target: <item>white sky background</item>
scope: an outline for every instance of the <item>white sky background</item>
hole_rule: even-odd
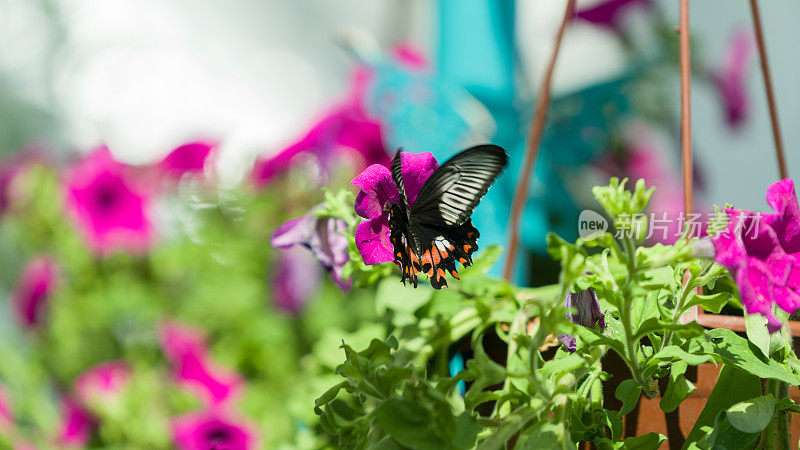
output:
[[[189,0],[0,0],[0,119],[15,118],[0,127],[0,134],[13,127],[36,126],[39,115],[53,115],[66,126],[57,132],[60,147],[84,150],[103,140],[119,158],[132,163],[150,162],[185,140],[206,135],[222,138],[223,172],[233,181],[245,171],[255,154],[275,151],[299,134],[345,90],[351,61],[334,39],[341,30],[353,27],[367,29],[384,46],[406,36],[431,54],[437,21],[433,0],[230,0],[225,2]],[[768,116],[756,60],[750,71],[751,117],[743,129],[733,135],[724,127],[716,97],[706,86],[696,83],[693,90],[693,119],[696,156],[706,168],[709,202],[730,202],[745,208],[765,210],[764,189],[777,175]],[[790,172],[800,174],[800,129],[795,124],[800,118],[800,64],[796,47],[800,39],[800,2],[789,0],[761,1]],[[553,86],[558,92],[613,76],[624,64],[618,43],[609,35],[584,24],[568,30]],[[728,34],[739,24],[751,24],[747,0],[704,0],[691,3],[692,30],[705,57],[720,62]],[[518,0],[520,53],[535,82],[563,6],[563,0]],[[659,1],[669,17],[677,18],[677,1]],[[397,8],[407,8],[407,20],[398,20]],[[20,103],[19,112],[8,113]],[[674,84],[677,105],[678,83]]]

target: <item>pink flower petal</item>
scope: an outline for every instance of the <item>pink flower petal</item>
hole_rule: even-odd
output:
[[[416,153],[411,153],[403,152],[401,155],[401,164],[403,179],[408,206],[411,207],[416,199],[419,192],[424,184],[432,174],[439,166],[439,165],[432,153],[428,152]]]
[[[179,450],[208,450],[212,449],[225,450],[244,450],[256,448],[257,435],[254,430],[242,420],[233,417],[229,414],[216,409],[187,414],[172,421],[173,440]]]
[[[733,128],[740,126],[746,118],[749,103],[746,88],[746,76],[751,57],[752,40],[750,32],[745,28],[739,28],[734,33],[730,41],[725,61],[720,69],[713,74],[713,79],[725,110],[727,123]]]
[[[96,365],[88,369],[79,376],[75,382],[75,390],[81,403],[87,404],[94,399],[101,399],[118,393],[129,381],[131,374],[131,370],[127,363],[121,360],[119,361],[113,361]]]
[[[125,173],[125,166],[114,161],[106,147],[100,147],[69,171],[65,183],[66,202],[68,209],[91,248],[98,254],[103,254],[116,249],[122,249],[134,252],[141,252],[149,246],[153,237],[153,230],[148,214],[149,198],[133,186]]]
[[[393,261],[394,259],[392,247],[389,237],[389,231],[388,223],[384,217],[381,216],[374,219],[365,221],[358,224],[356,228],[355,235],[356,244],[365,264],[369,265],[386,262]]]
[[[94,421],[91,415],[81,407],[78,403],[73,400],[65,397],[62,401],[62,414],[58,439],[59,445],[72,446],[83,446],[88,443],[94,425]]]
[[[391,177],[391,172],[385,166],[374,164],[368,167],[353,179],[351,183],[361,189],[356,199],[355,206],[356,213],[360,216],[369,219],[375,219],[383,214],[383,205],[388,201],[395,203],[399,203],[400,199],[398,190]]]
[[[176,178],[180,177],[186,173],[202,173],[204,169],[206,162],[213,149],[217,146],[217,142],[202,140],[187,143],[180,146],[171,151],[158,165],[167,175]]]

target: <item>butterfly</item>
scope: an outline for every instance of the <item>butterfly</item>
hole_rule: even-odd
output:
[[[437,168],[425,182],[412,206],[408,206],[403,181],[399,150],[392,161],[391,174],[400,194],[400,202],[387,204],[389,215],[390,241],[393,247],[394,256],[402,271],[402,282],[408,281],[417,288],[417,274],[421,272],[429,277],[431,286],[436,289],[447,286],[445,275],[449,274],[454,278],[459,279],[456,262],[465,267],[472,265],[472,255],[477,249],[478,230],[473,226],[470,216],[482,198],[507,164],[508,156],[501,147],[493,145],[480,145],[462,151]]]

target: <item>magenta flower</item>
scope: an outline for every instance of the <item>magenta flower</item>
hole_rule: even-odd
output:
[[[200,140],[184,144],[174,149],[158,163],[158,166],[164,174],[172,178],[179,178],[185,174],[194,173],[202,173],[207,162],[209,156],[218,144],[216,142],[204,140]]]
[[[103,146],[97,149],[74,167],[68,173],[65,185],[67,207],[92,250],[100,255],[119,248],[136,252],[143,251],[151,244],[153,232],[148,213],[148,197],[135,188],[125,173],[125,166],[113,160],[107,148]]]
[[[28,261],[24,267],[18,283],[9,299],[18,321],[24,327],[28,328],[37,326],[42,322],[44,313],[49,299],[58,284],[58,262],[47,256],[37,256]]]
[[[593,289],[592,288],[575,293],[568,293],[564,301],[564,306],[567,310],[567,318],[573,323],[577,325],[589,328],[593,328],[598,327],[603,330],[606,326],[604,312],[601,310],[597,295]],[[576,340],[572,335],[560,333],[557,338],[569,352],[575,352],[577,343]]]
[[[0,214],[1,214],[8,210],[11,204],[11,200],[13,196],[12,191],[13,182],[22,169],[21,165],[15,162],[9,162],[0,164]]]
[[[241,420],[236,420],[217,410],[210,410],[185,415],[172,421],[173,438],[178,448],[182,450],[244,450],[256,448],[256,434],[253,429]]]
[[[117,394],[126,386],[130,379],[131,375],[131,370],[127,363],[121,361],[113,361],[96,365],[88,369],[79,376],[75,382],[75,391],[82,404],[89,404],[95,399],[101,399],[111,397]]]
[[[620,31],[622,24],[622,19],[627,9],[638,4],[644,7],[650,7],[652,1],[648,0],[604,0],[587,8],[579,9],[575,12],[575,17],[592,23],[596,25],[611,28],[616,31]]]
[[[296,245],[302,246],[310,250],[314,256],[330,275],[332,280],[344,291],[350,290],[350,280],[345,280],[342,275],[343,268],[349,260],[348,248],[347,225],[343,220],[330,217],[316,217],[315,212],[319,210],[321,206],[317,206],[303,216],[286,222],[277,228],[272,234],[271,245],[278,248],[288,249]]]
[[[210,359],[204,339],[199,331],[185,325],[170,322],[166,322],[160,326],[160,334],[162,350],[172,365],[174,375],[178,382],[193,390],[210,404],[219,404],[227,401],[238,393],[242,380],[238,374],[215,365]]]
[[[766,317],[768,328],[771,333],[780,329],[781,323],[773,314],[773,303],[791,315],[800,305],[800,229],[800,213],[792,179],[785,179],[769,186],[766,194],[767,202],[777,212],[762,214],[744,210],[726,209],[729,222],[725,229],[711,238],[715,251],[715,260],[728,269],[739,287],[741,299],[746,311],[751,314],[760,314]]]
[[[370,265],[394,260],[393,249],[389,236],[388,212],[383,207],[388,203],[400,203],[399,191],[392,179],[390,170],[381,165],[371,165],[352,180],[352,184],[360,189],[355,202],[355,212],[367,220],[358,224],[355,233],[356,244],[365,264]],[[417,154],[401,153],[402,176],[408,204],[412,205],[425,182],[438,167],[438,163],[429,151]]]
[[[67,397],[62,399],[61,409],[62,407],[58,436],[57,440],[59,445],[65,446],[84,447],[88,442],[94,426],[94,420],[90,414],[86,411],[75,401]]]
[[[739,28],[734,33],[729,44],[725,60],[720,68],[712,74],[712,80],[718,92],[724,109],[728,125],[732,128],[738,128],[747,117],[749,102],[746,87],[746,77],[751,59],[752,40],[750,31],[745,28]]]
[[[311,298],[318,290],[321,279],[321,273],[316,260],[310,253],[297,246],[280,252],[276,269],[273,273],[272,282],[274,287],[273,296],[273,305],[280,310],[292,314],[296,314],[301,311]]]

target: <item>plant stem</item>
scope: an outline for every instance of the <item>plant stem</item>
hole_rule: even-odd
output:
[[[513,198],[509,222],[510,235],[504,271],[504,278],[510,281],[513,276],[519,242],[519,223],[528,197],[530,186],[530,180],[541,142],[546,118],[550,103],[550,90],[554,69],[565,29],[574,11],[575,0],[568,0],[566,6],[562,21],[556,35],[552,53],[537,95],[534,115],[524,156],[524,160]]]
[[[778,450],[789,450],[790,446],[790,437],[788,415],[786,410],[780,410],[775,412],[775,420],[776,424],[775,435]],[[777,392],[776,401],[789,396],[789,384],[781,381],[777,383]]]
[[[689,295],[697,286],[694,285],[696,280],[704,275],[712,266],[714,262],[712,261],[706,261],[703,266],[700,273],[697,277],[692,276],[681,288],[681,289],[675,311],[672,318],[672,323],[676,323],[682,312],[685,302]],[[670,342],[674,334],[674,330],[669,330],[660,347],[662,351]]]
[[[773,90],[765,42],[762,30],[759,10],[757,0],[750,0],[751,11],[760,59],[760,63],[762,71],[767,99],[778,165],[781,180],[782,179],[789,178],[786,166],[781,133],[778,117],[775,96]]]
[[[631,322],[631,310],[633,301],[632,286],[637,275],[638,269],[635,254],[635,244],[630,236],[623,237],[627,259],[626,263],[628,271],[628,278],[622,290],[623,296],[623,303],[620,312],[620,321],[624,327],[626,350],[632,375],[634,379],[642,385],[648,397],[652,398],[649,386],[642,378],[638,361],[639,345],[639,341],[633,342],[634,333]]]
[[[690,31],[688,11],[688,0],[680,0],[680,69],[681,91],[681,133],[684,198],[684,214],[690,214],[693,210],[693,171],[691,127],[691,92],[690,88],[691,80],[690,35]]]
[[[761,433],[761,442],[758,448],[764,450],[775,450],[776,438],[776,422],[777,413]],[[777,392],[777,381],[772,379],[767,380],[766,394],[772,393],[773,397]]]

